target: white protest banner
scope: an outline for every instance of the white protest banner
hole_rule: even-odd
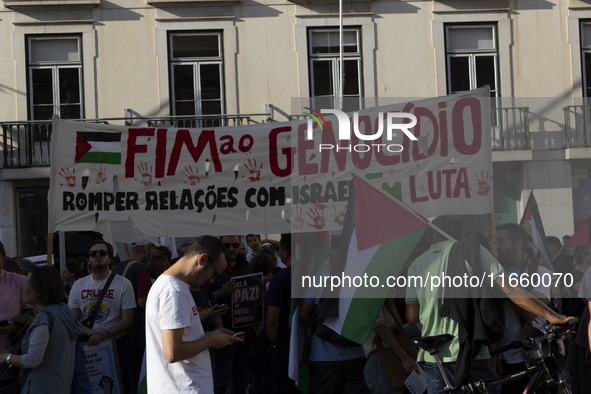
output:
[[[120,385],[118,360],[116,356],[114,341],[111,340],[98,343],[96,346],[83,345],[86,357],[86,366],[92,388],[93,393],[99,394],[108,393],[117,394],[121,393]]]
[[[261,323],[264,321],[264,313],[263,280],[262,273],[245,275],[233,277],[232,280],[236,280],[237,286],[232,295],[231,310],[232,328],[239,328]]]
[[[117,126],[57,120],[53,127],[49,203],[49,231],[105,230],[111,220],[132,220],[137,231],[147,236],[176,236],[297,232],[341,229],[345,214],[353,170],[360,172],[372,183],[399,198],[425,217],[447,214],[479,214],[492,212],[492,162],[490,124],[490,100],[487,88],[445,97],[421,100],[334,116],[311,109],[314,120],[279,123],[267,123],[230,128],[194,129]],[[417,120],[416,126],[410,128],[411,116]]]

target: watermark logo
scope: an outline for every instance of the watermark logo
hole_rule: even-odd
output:
[[[324,130],[324,127],[328,128],[326,121],[322,115],[317,111],[313,109],[308,107],[304,107],[304,109],[306,109],[314,113],[304,113],[304,115],[307,115],[313,118],[317,123],[322,131]],[[311,120],[308,120],[308,139],[311,139],[311,129]],[[318,118],[322,119],[322,124],[320,121]]]
[[[319,112],[307,107],[304,108],[311,112],[305,114],[311,117],[307,122],[307,129],[306,140],[312,140],[314,127],[313,122],[316,121],[321,131],[328,129],[328,124],[322,114],[330,114],[336,116],[338,123],[338,140],[351,140],[351,128],[358,139],[362,141],[373,141],[381,139],[385,129],[387,141],[393,141],[393,130],[401,130],[410,140],[417,141],[417,137],[409,130],[417,124],[417,119],[415,115],[408,113],[404,113],[390,112],[386,113],[386,124],[384,128],[384,113],[378,113],[378,126],[374,134],[367,134],[361,133],[359,126],[359,112],[354,112],[351,119],[343,111],[332,109],[321,109]],[[338,151],[343,150],[361,152],[367,152],[373,148],[378,150],[383,149],[393,153],[401,152],[403,148],[402,144],[366,143],[362,143],[354,145],[344,146],[329,144],[319,144],[319,151],[326,150],[334,150]],[[395,123],[394,119],[409,120],[409,123]]]

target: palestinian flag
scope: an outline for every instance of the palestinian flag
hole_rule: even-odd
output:
[[[299,304],[293,309],[290,337],[290,348],[289,353],[288,376],[295,382],[298,389],[303,393],[308,393],[310,383],[309,368],[309,357],[311,346],[311,338],[307,335],[306,324],[299,321]],[[292,298],[292,303],[295,301]]]
[[[551,268],[553,268],[551,255],[549,256],[545,233],[541,219],[540,213],[532,189],[528,201],[521,220],[520,225],[525,228],[526,232],[532,238],[534,246],[540,251]]]
[[[564,246],[564,248],[569,250],[574,253],[574,249],[579,245],[584,244],[591,244],[591,217],[588,217],[583,223],[576,231]]]
[[[379,278],[379,285],[341,287],[338,302],[338,317],[325,319],[325,324],[344,337],[359,344],[363,344],[371,331],[374,322],[390,290],[386,283],[388,276],[398,276],[424,232],[428,221],[398,200],[375,188],[355,175],[353,181],[354,187],[349,199],[347,214],[335,262],[345,262],[341,272],[333,269],[331,275],[362,276]]]
[[[116,164],[121,164],[121,149],[120,145],[121,139],[121,133],[109,132],[84,132],[78,131],[76,134],[76,142],[75,163],[93,163]]]

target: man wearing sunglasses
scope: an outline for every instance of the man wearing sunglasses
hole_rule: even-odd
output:
[[[84,333],[90,337],[89,344],[94,345],[110,337],[120,337],[129,329],[133,321],[134,311],[136,307],[134,291],[131,282],[126,278],[116,275],[104,297],[95,320],[93,329],[84,326]],[[90,315],[92,308],[98,300],[110,274],[110,263],[112,259],[112,245],[99,239],[91,243],[88,251],[89,263],[92,269],[92,274],[82,278],[75,282],[70,293],[69,306],[78,319],[83,319]]]
[[[136,306],[134,290],[130,280],[116,274],[113,280],[105,294],[97,313],[92,329],[83,325],[83,333],[89,336],[88,345],[94,345],[111,338],[116,338],[119,350],[119,356],[123,381],[126,392],[132,388],[127,378],[130,373],[127,369],[128,363],[125,350],[127,346],[125,335],[133,323],[134,313]],[[113,247],[104,240],[96,240],[90,243],[88,251],[88,260],[92,270],[92,274],[78,280],[74,283],[70,292],[69,307],[79,320],[85,320],[92,312],[93,308],[98,301],[102,291],[110,275],[110,265],[113,255]]]

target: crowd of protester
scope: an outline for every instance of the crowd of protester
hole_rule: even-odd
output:
[[[86,371],[76,352],[79,342],[92,346],[110,340],[116,348],[122,393],[151,392],[250,393],[296,393],[301,391],[288,375],[291,317],[306,325],[310,340],[308,393],[405,393],[404,379],[413,371],[426,371],[429,393],[445,393],[444,383],[434,358],[425,351],[407,346],[409,336],[429,336],[448,333],[456,337],[438,349],[445,368],[455,385],[473,379],[486,380],[523,370],[528,365],[519,352],[507,351],[494,358],[490,350],[514,341],[524,326],[542,327],[548,323],[567,323],[572,316],[581,319],[552,372],[566,380],[574,393],[587,393],[591,384],[591,368],[589,318],[591,307],[591,244],[581,244],[572,251],[562,247],[568,238],[547,237],[549,262],[527,236],[523,228],[515,224],[499,225],[489,243],[473,235],[465,236],[458,221],[445,216],[433,222],[457,240],[463,240],[462,251],[436,231],[427,230],[402,274],[423,276],[457,269],[454,259],[474,265],[497,278],[503,273],[560,273],[573,275],[573,286],[509,288],[506,284],[497,287],[508,296],[503,301],[451,299],[446,294],[428,294],[421,288],[398,289],[385,300],[365,344],[351,342],[325,327],[318,311],[323,307],[319,293],[300,300],[291,297],[292,265],[291,234],[283,234],[279,240],[262,239],[258,234],[197,237],[193,243],[182,244],[175,258],[169,249],[142,236],[134,238],[128,260],[118,262],[110,243],[99,239],[90,243],[87,257],[67,262],[59,273],[53,266],[37,267],[29,262],[9,259],[0,241],[0,372],[8,365],[18,367],[15,377],[23,393],[56,392],[83,392],[74,388]],[[264,297],[263,322],[235,329],[229,312],[237,286],[235,277],[260,272]],[[488,343],[480,342],[473,354],[466,354],[458,341],[466,320],[459,314],[471,307],[479,315],[493,311],[498,314],[501,329],[496,336],[487,332]],[[527,379],[489,391],[511,393],[523,391]],[[146,382],[141,371],[146,370]]]

